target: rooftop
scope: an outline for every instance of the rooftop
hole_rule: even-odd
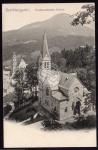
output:
[[[69,99],[61,93],[62,92],[56,91],[52,91],[52,96],[58,100],[60,101],[65,100]]]
[[[77,74],[73,73],[62,73],[60,82],[59,83],[59,87],[60,87],[64,88],[69,89],[69,88],[74,80],[77,76]]]

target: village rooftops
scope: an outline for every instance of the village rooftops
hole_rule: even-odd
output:
[[[60,101],[64,101],[69,99],[60,92],[58,91],[52,91],[52,97],[53,97],[58,100]]]
[[[3,75],[10,75],[10,71],[7,71],[3,70]]]

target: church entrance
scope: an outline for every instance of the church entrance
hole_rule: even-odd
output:
[[[73,110],[73,114],[76,115],[80,116],[80,110],[81,102],[79,101],[77,101],[75,105]]]

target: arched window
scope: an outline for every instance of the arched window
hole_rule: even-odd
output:
[[[76,86],[74,89],[75,92],[78,92],[79,90],[78,86],[77,88]]]
[[[46,68],[46,61],[44,64],[44,68]]]
[[[49,62],[47,62],[47,68],[49,68]]]
[[[46,91],[46,95],[49,96],[49,88],[47,86]]]

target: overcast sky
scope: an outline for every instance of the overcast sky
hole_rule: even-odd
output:
[[[45,20],[57,14],[62,13],[70,14],[71,15],[76,13],[76,12],[81,10],[81,6],[82,6],[87,3],[67,3],[59,4],[61,3],[55,4],[57,3],[53,3],[49,4],[3,4],[2,7],[2,30],[5,31],[13,30],[18,29],[26,25],[34,22],[41,21]],[[95,27],[91,24],[90,26],[93,28]],[[42,9],[43,9],[43,11],[39,10]],[[49,9],[50,10],[45,10],[45,9]]]

